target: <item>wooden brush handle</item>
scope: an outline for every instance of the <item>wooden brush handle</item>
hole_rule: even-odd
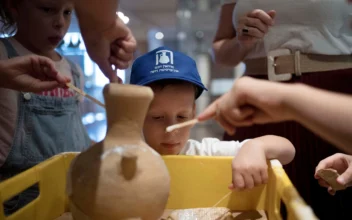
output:
[[[166,132],[172,132],[174,130],[182,128],[188,126],[193,125],[199,122],[198,119],[195,119],[191,120],[177,124],[172,125],[167,127],[166,130]]]
[[[105,105],[101,102],[93,97],[87,94],[82,90],[78,88],[71,83],[66,83],[66,86],[72,89],[76,92],[83,96],[84,96],[92,101],[97,104],[105,108]]]

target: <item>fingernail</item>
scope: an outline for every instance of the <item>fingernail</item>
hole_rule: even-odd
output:
[[[345,185],[345,181],[343,177],[341,176],[340,175],[337,179],[337,181],[341,184]]]

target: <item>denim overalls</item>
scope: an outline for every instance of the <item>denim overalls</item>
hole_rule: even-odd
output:
[[[24,93],[20,92],[18,99],[18,112],[15,132],[10,152],[4,164],[0,169],[0,175],[5,179],[21,172],[55,155],[63,152],[82,151],[90,147],[91,141],[82,122],[80,113],[78,96],[64,98],[38,95],[33,93]],[[5,204],[5,212],[10,213],[23,206],[38,195],[38,186],[33,186]],[[7,39],[0,39],[6,48],[9,59],[18,56],[16,51]],[[80,89],[80,74],[73,63],[69,61],[72,71],[73,83]]]

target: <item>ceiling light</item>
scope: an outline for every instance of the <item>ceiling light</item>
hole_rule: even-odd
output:
[[[119,12],[116,13],[121,20],[126,24],[128,24],[130,19],[129,18],[129,17],[124,15],[124,13],[119,11]]]
[[[178,33],[177,36],[178,40],[185,40],[187,36],[185,32],[182,31]]]
[[[123,13],[119,11],[118,13],[117,11],[117,15],[122,19],[124,17],[124,13]]]
[[[164,38],[164,34],[162,32],[158,32],[155,34],[155,38],[159,40],[162,40]]]

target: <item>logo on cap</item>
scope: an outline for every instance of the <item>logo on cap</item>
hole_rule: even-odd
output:
[[[166,64],[170,63],[173,64],[173,52],[169,50],[161,50],[156,52],[156,65],[162,64]]]
[[[160,73],[179,73],[179,71],[174,65],[174,54],[171,50],[167,50],[163,49],[162,50],[158,50],[155,54],[156,61],[155,64],[154,69],[150,71],[151,74]]]

